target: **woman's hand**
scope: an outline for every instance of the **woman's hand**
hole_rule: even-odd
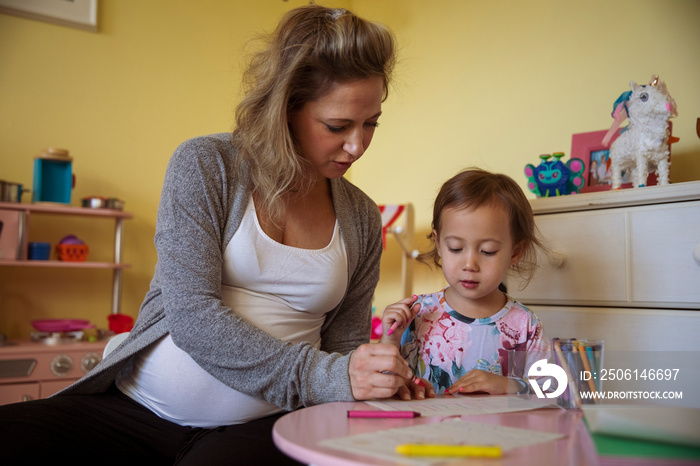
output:
[[[393,396],[400,387],[404,387],[407,381],[411,380],[413,374],[405,360],[400,356],[398,348],[392,345],[378,343],[361,345],[351,355],[349,365],[349,372],[352,394],[356,400],[366,400],[378,398],[388,398]]]
[[[510,388],[510,382],[514,382],[504,376],[487,372],[482,370],[474,369],[463,376],[444,392],[447,394],[453,395],[459,393],[469,393],[482,392],[492,394],[501,394],[508,393]]]
[[[415,304],[418,297],[414,295],[413,297],[404,299],[396,303],[390,305],[386,307],[382,314],[382,327],[383,331],[381,339],[381,343],[386,343],[399,347],[402,335],[410,323],[415,317],[421,308],[421,304]]]
[[[421,400],[427,398],[435,398],[435,393],[432,384],[425,379],[416,377],[412,380],[408,381],[402,386],[398,390],[396,394],[397,397],[405,401],[413,399]],[[419,383],[413,381],[418,379]]]

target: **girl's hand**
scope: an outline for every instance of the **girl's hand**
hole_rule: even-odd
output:
[[[377,398],[390,398],[414,376],[407,363],[400,355],[397,347],[380,343],[363,344],[351,355],[348,369],[353,397],[357,400],[367,400]]]
[[[407,381],[403,386],[398,389],[396,396],[405,401],[413,399],[421,400],[427,398],[435,398],[434,386],[425,379],[416,377],[414,379]],[[421,383],[416,383],[412,380],[419,380]]]
[[[510,379],[504,376],[483,371],[475,368],[463,376],[454,384],[445,391],[446,394],[454,395],[460,393],[469,393],[482,392],[490,394],[504,394],[509,392]]]
[[[398,347],[400,344],[401,336],[420,310],[421,304],[415,304],[418,298],[414,295],[413,297],[404,299],[396,303],[390,305],[382,312],[382,327],[383,331],[381,339],[381,343],[385,343],[392,344]]]

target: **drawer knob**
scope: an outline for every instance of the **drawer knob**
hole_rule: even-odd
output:
[[[693,251],[693,257],[696,262],[696,263],[700,264],[700,244],[696,246],[695,247]]]
[[[552,251],[548,257],[548,261],[551,266],[555,268],[562,268],[566,261],[566,256],[562,252],[556,251]]]

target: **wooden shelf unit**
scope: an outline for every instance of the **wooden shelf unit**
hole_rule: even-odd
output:
[[[20,259],[0,259],[0,266],[39,267],[102,269],[113,269],[113,277],[112,314],[120,313],[121,304],[122,270],[131,266],[122,262],[122,251],[124,220],[133,218],[133,214],[119,210],[113,209],[74,207],[60,204],[46,203],[39,203],[33,204],[0,202],[0,210],[20,211],[20,247],[22,254]],[[93,261],[75,262],[52,260],[27,260],[27,254],[29,217],[33,215],[80,216],[84,217],[114,219],[115,223],[114,252],[113,262],[97,262]]]

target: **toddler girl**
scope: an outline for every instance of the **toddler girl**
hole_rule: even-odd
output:
[[[537,234],[531,207],[519,186],[510,177],[477,169],[472,169],[460,173],[444,183],[435,201],[431,234],[432,250],[420,257],[423,261],[431,260],[442,270],[448,286],[441,291],[405,299],[387,307],[382,315],[383,335],[381,341],[399,346],[402,354],[415,374],[431,384],[437,394],[443,392],[448,394],[482,392],[493,394],[526,392],[529,388],[524,370],[550,350],[540,320],[530,310],[501,291],[501,284],[509,270],[519,273],[528,282],[536,266],[536,249],[544,247]],[[516,377],[507,377],[510,364]]]

